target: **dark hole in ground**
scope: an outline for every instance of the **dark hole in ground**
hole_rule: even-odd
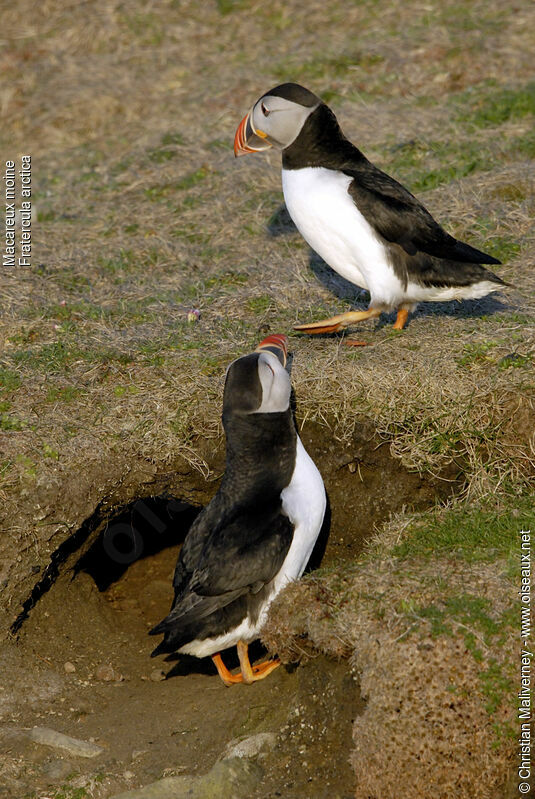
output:
[[[133,562],[153,556],[165,549],[182,543],[192,523],[201,509],[178,499],[164,495],[137,500],[122,509],[108,521],[96,540],[84,555],[79,559],[74,568],[76,574],[83,570],[93,578],[99,590],[104,591],[121,578]]]
[[[130,609],[135,602],[144,616],[154,624],[168,613],[173,593],[172,575],[178,553],[191,525],[201,509],[176,498],[165,495],[137,500],[126,506],[108,520],[96,539],[87,551],[74,566],[75,577],[81,572],[87,573],[113,608],[120,612]],[[174,663],[166,677],[196,673],[213,674],[214,670],[211,660],[171,654],[163,660]],[[331,516],[329,502],[324,521],[306,571],[310,571],[320,566],[327,545]],[[240,666],[233,647],[225,653],[225,662],[230,669]],[[253,643],[250,654],[253,660],[266,656],[266,649],[258,642]],[[155,647],[159,640],[154,639]]]

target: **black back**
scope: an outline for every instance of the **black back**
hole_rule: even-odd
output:
[[[375,166],[343,134],[333,112],[323,103],[310,114],[297,138],[282,153],[283,168],[290,170],[312,167],[321,167],[339,171],[351,178],[348,191],[360,212],[386,243],[395,272],[406,287],[409,275],[423,285],[469,285],[483,278],[503,285],[503,280],[477,264],[500,264],[497,259],[451,236],[439,225],[427,210],[404,186]]]

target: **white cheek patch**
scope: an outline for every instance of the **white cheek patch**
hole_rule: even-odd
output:
[[[277,96],[268,95],[255,105],[252,115],[252,126],[256,134],[263,138],[268,137],[270,141],[282,149],[289,146],[297,137],[309,115],[317,108],[317,104],[309,108]],[[262,104],[268,106],[269,113],[266,117],[262,112]]]
[[[291,388],[289,375],[276,356],[268,351],[264,351],[259,355],[258,364],[258,373],[262,389],[262,400],[261,404],[253,413],[272,413],[283,412],[287,410],[289,406]]]

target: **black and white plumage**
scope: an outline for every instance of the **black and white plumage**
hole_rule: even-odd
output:
[[[336,271],[349,281],[370,291],[370,304],[367,311],[350,312],[309,325],[300,325],[295,328],[310,333],[332,332],[366,318],[379,316],[382,311],[399,310],[394,328],[401,329],[418,302],[478,298],[500,289],[506,283],[480,264],[500,264],[498,260],[449,235],[414,196],[399,183],[376,167],[344,136],[332,111],[314,94],[298,84],[286,83],[272,89],[258,100],[239,125],[235,136],[234,149],[237,156],[274,147],[282,151],[282,184],[286,206],[299,231],[314,250]]]
[[[164,639],[152,654],[177,652],[202,657],[211,655],[224,683],[252,682],[268,675],[280,662],[275,659],[251,668],[246,646],[259,636],[270,603],[286,583],[300,577],[310,557],[322,525],[326,503],[326,496],[320,473],[304,448],[296,431],[290,406],[291,385],[286,365],[287,337],[273,334],[262,342],[255,352],[235,360],[228,368],[223,399],[223,422],[226,438],[226,469],[219,491],[198,516],[187,534],[179,556],[173,581],[175,596],[169,615],[152,630],[151,634],[164,633]],[[233,675],[224,667],[219,651],[237,644],[241,673]]]

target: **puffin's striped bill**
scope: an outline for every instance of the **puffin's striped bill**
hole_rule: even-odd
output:
[[[241,120],[236,132],[234,142],[234,152],[236,157],[247,154],[267,150],[272,146],[268,141],[257,134],[252,126],[251,117],[251,111]]]
[[[258,351],[267,349],[277,356],[284,367],[286,365],[289,341],[287,336],[283,334],[272,334],[259,343],[256,349]]]

